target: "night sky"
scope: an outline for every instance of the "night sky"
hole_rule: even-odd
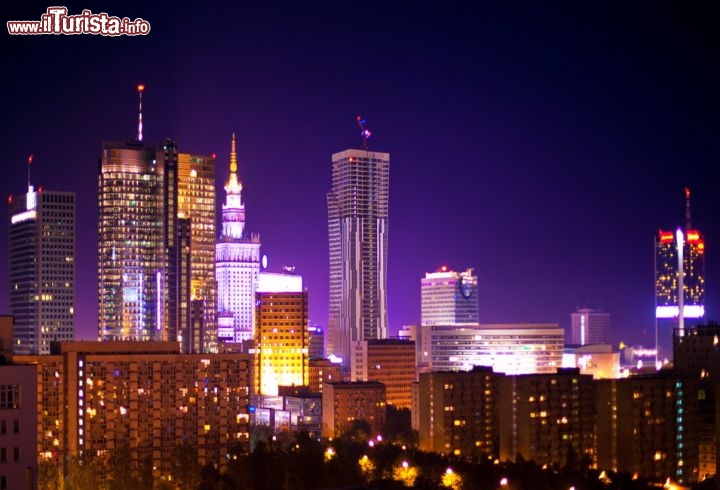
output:
[[[86,9],[150,22],[151,34],[137,37],[63,36],[2,36],[2,174],[0,192],[3,198],[26,190],[26,155],[33,153],[32,182],[47,189],[75,191],[78,196],[77,304],[78,338],[97,338],[97,175],[101,141],[133,138],[137,122],[137,82],[146,83],[143,120],[146,145],[172,136],[182,152],[217,153],[218,204],[225,199],[221,186],[228,174],[231,132],[237,132],[239,165],[249,231],[259,232],[272,269],[295,264],[309,291],[311,321],[327,324],[328,273],[326,192],[330,189],[331,154],[361,144],[355,116],[362,113],[373,133],[369,149],[391,153],[388,301],[391,332],[420,320],[419,278],[443,264],[459,270],[474,267],[479,278],[481,322],[556,322],[565,327],[576,306],[600,307],[610,312],[613,342],[653,343],[653,240],[658,228],[673,229],[684,222],[684,186],[692,188],[693,224],[705,234],[707,246],[707,318],[720,320],[720,222],[718,218],[720,106],[720,15],[717,4],[694,2],[570,2],[549,7],[533,1],[500,8],[480,7],[474,2],[301,2],[263,7],[264,2],[223,2],[224,6],[151,2],[94,2],[66,4],[71,15]],[[5,1],[2,20],[37,20],[52,3]],[[0,313],[8,313],[7,218],[0,221]]]

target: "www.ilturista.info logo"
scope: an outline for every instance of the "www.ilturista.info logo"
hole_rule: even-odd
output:
[[[49,7],[41,17],[40,21],[7,21],[8,33],[12,35],[33,35],[54,34],[58,35],[89,34],[108,36],[134,35],[147,35],[150,31],[150,23],[141,18],[133,19],[110,16],[106,13],[93,14],[90,10],[84,10],[78,15],[67,15],[67,7]]]

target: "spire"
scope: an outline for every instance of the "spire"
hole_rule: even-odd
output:
[[[137,86],[137,90],[139,97],[139,109],[138,130],[138,134],[137,138],[138,142],[142,142],[143,136],[142,131],[143,127],[142,122],[142,94],[144,90],[144,84],[140,84]]]
[[[236,141],[235,132],[232,135],[231,147],[230,162],[230,172],[233,174],[237,172],[237,162],[236,145]]]
[[[685,211],[686,230],[692,229],[691,222],[691,212],[690,197],[691,193],[689,188],[684,188],[686,200]]]

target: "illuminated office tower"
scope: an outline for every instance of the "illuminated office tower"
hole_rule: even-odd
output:
[[[349,149],[332,155],[332,189],[327,195],[329,242],[329,309],[327,353],[343,358],[343,369],[349,372],[350,342],[388,338],[386,285],[387,281],[389,168],[389,154],[357,149]]]
[[[169,141],[158,149],[147,147],[139,141],[122,143],[103,142],[99,179],[98,262],[99,339],[103,341],[116,340],[168,340],[167,320],[168,304],[173,303],[165,294],[168,269],[168,241],[174,242],[176,229],[173,217],[177,215],[176,187],[177,151],[173,142]]]
[[[672,359],[673,329],[678,329],[682,336],[686,320],[693,322],[701,321],[705,314],[705,247],[704,240],[700,232],[692,227],[690,207],[690,190],[685,188],[686,203],[685,210],[685,229],[679,228],[674,232],[660,230],[655,241],[655,304],[657,361],[661,363]]]
[[[309,386],[308,323],[308,299],[307,292],[303,291],[301,275],[261,273],[255,297],[256,301],[255,352],[256,392],[265,395],[278,395],[279,386]]]
[[[13,339],[13,351],[18,354],[49,354],[50,341],[74,341],[75,331],[74,301],[75,297],[75,232],[76,220],[75,193],[48,191],[41,188],[37,190],[28,182],[27,193],[9,197],[9,299],[10,313],[14,316]]]
[[[454,272],[443,266],[433,273],[426,273],[425,277],[421,279],[421,325],[441,325],[478,324],[478,297],[477,276],[473,275],[473,269],[468,269],[464,272]]]
[[[609,313],[598,310],[586,308],[578,308],[576,312],[571,313],[571,332],[570,344],[578,345],[599,344],[607,344],[609,341]]]
[[[237,343],[252,339],[255,309],[255,295],[260,267],[260,238],[258,234],[248,234],[245,228],[245,208],[241,195],[243,187],[237,177],[237,160],[235,135],[233,134],[231,145],[230,174],[225,186],[226,200],[222,207],[222,234],[215,247],[215,270],[217,286],[218,342]]]
[[[216,230],[216,210],[215,157],[180,153],[178,157],[178,215],[190,221],[190,248],[191,252],[190,267],[190,277],[191,289],[189,302],[181,302],[182,309],[192,311],[189,321],[194,325],[200,323],[203,327],[203,336],[193,335],[192,330],[179,333],[179,339],[183,347],[183,352],[203,352],[203,346],[200,341],[204,342],[207,350],[215,350],[216,336],[216,317],[215,254]],[[201,318],[194,318],[192,313],[199,314]],[[203,308],[191,308],[192,303]]]

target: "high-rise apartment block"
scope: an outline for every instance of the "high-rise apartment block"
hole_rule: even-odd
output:
[[[609,332],[610,314],[602,311],[588,308],[578,308],[575,312],[571,313],[571,321],[570,344],[578,345],[601,344],[607,344],[609,341]]]
[[[248,354],[178,354],[176,342],[69,342],[57,344],[49,356],[17,356],[16,363],[37,364],[38,402],[38,434],[36,452],[39,460],[55,463],[64,475],[73,457],[87,452],[107,459],[123,446],[129,449],[129,465],[134,468],[142,461],[150,459],[157,478],[166,478],[171,474],[177,446],[185,443],[196,450],[199,464],[215,464],[220,469],[226,466],[228,452],[239,443],[242,447],[249,443],[249,419],[248,410],[251,358]],[[107,476],[103,473],[98,475],[103,484]]]
[[[9,197],[9,299],[10,313],[14,316],[13,351],[19,354],[48,354],[51,342],[75,340],[75,260],[76,202],[74,193],[37,189],[28,183],[27,193]]]
[[[363,421],[368,424],[372,435],[379,434],[385,424],[386,416],[385,386],[381,383],[375,382],[338,382],[338,383],[325,383],[322,393],[322,437],[340,437],[352,428],[354,421]]]
[[[690,207],[690,190],[685,188],[686,203],[685,210],[685,228],[678,228],[675,232],[659,230],[655,243],[655,316],[656,320],[657,360],[661,362],[672,359],[672,349],[673,329],[684,330],[686,319],[689,323],[701,321],[705,314],[705,244],[702,234],[696,229],[692,227]]]
[[[388,202],[389,192],[389,154],[366,150],[350,149],[332,155],[332,189],[327,195],[329,242],[329,310],[327,352],[343,359],[343,369],[349,371],[351,342],[387,338],[388,334],[387,313]]]
[[[245,206],[242,200],[242,185],[237,176],[237,159],[235,134],[233,134],[231,146],[230,165],[230,174],[225,186],[226,200],[222,207],[222,234],[216,246],[216,269],[218,308],[218,324],[220,341],[226,343],[239,343],[252,340],[255,315],[255,296],[260,268],[260,238],[258,234],[248,234],[245,228]]]
[[[353,348],[351,354],[351,381],[376,381],[384,384],[386,388],[386,400],[388,404],[398,408],[410,408],[411,402],[411,386],[416,379],[415,343],[411,341],[392,339],[375,339],[377,340],[358,341],[352,343]]]
[[[262,273],[256,293],[256,323],[254,337],[254,346],[256,362],[256,392],[265,395],[277,395],[280,386],[309,386],[308,325],[308,294],[302,288],[302,278],[298,275]]]
[[[36,488],[38,462],[36,445],[38,424],[37,394],[38,396],[36,366],[0,363],[0,489],[29,489]]]
[[[470,268],[463,272],[455,272],[444,266],[435,272],[426,274],[421,280],[421,325],[442,325],[475,324],[479,323],[478,308],[478,292],[477,277]]]

